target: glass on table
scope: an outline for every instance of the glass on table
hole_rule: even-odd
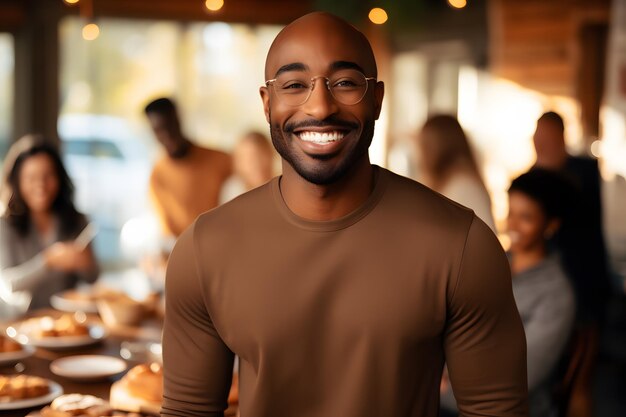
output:
[[[144,362],[162,362],[162,348],[161,343],[140,341],[123,341],[120,346],[120,356],[124,359],[129,361]]]

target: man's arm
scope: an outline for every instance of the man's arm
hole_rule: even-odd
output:
[[[223,412],[227,407],[227,399],[231,383],[234,355],[223,342],[213,324],[203,297],[204,288],[200,280],[204,278],[199,276],[193,238],[195,223],[179,239],[170,257],[166,275],[166,308],[163,341],[164,399],[161,415],[186,417],[199,416],[223,416]]]
[[[468,234],[458,277],[449,293],[448,320],[444,343],[448,371],[461,416],[487,416],[526,417],[528,412],[526,365],[526,345],[523,327],[513,297],[509,264],[497,239],[485,224],[475,217]]]

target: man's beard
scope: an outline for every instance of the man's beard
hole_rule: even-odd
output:
[[[367,153],[373,137],[375,120],[367,120],[364,124],[359,141],[356,145],[337,165],[333,165],[331,169],[323,162],[335,157],[335,155],[307,155],[320,163],[312,164],[307,167],[306,163],[295,153],[289,145],[288,140],[298,140],[293,133],[294,129],[306,127],[322,127],[331,125],[337,127],[345,127],[352,130],[358,129],[357,123],[342,121],[331,117],[322,121],[311,120],[296,124],[286,124],[284,129],[272,122],[270,112],[270,132],[273,145],[283,160],[287,161],[302,178],[311,183],[318,185],[328,185],[336,183],[347,175],[361,158]]]

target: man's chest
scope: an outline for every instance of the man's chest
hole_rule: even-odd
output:
[[[383,344],[396,344],[408,347],[439,338],[445,324],[446,296],[449,268],[441,263],[436,265],[418,253],[408,257],[405,251],[386,241],[373,239],[357,242],[341,238],[337,239],[318,239],[281,244],[275,241],[255,250],[241,245],[242,255],[237,262],[226,262],[212,277],[205,296],[213,321],[225,342],[238,354],[245,355],[251,346],[265,350],[265,354],[282,351],[286,348],[308,350],[311,342],[320,347],[349,345],[358,339],[362,345],[374,347]]]

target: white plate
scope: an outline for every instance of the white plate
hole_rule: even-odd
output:
[[[82,294],[81,292],[76,290],[68,290],[55,294],[50,297],[50,304],[56,309],[61,311],[70,312],[82,311],[86,313],[97,313],[97,307],[95,301],[90,299],[84,299],[68,297],[69,294],[76,293]],[[83,292],[84,296],[89,296],[90,292]]]
[[[49,349],[62,349],[86,346],[96,343],[104,339],[108,334],[107,330],[102,325],[96,324],[88,324],[89,331],[89,335],[73,336],[49,337],[41,337],[36,334],[39,328],[34,322],[29,321],[21,323],[6,328],[7,335],[22,345],[29,345]]]
[[[35,350],[35,348],[31,346],[25,345],[27,346],[22,345],[22,349],[18,351],[10,352],[4,352],[0,353],[0,365],[5,365],[17,362],[28,357],[32,356]]]
[[[71,379],[82,381],[93,381],[102,380],[114,376],[123,372],[127,369],[127,365],[125,361],[116,357],[100,355],[79,355],[61,358],[53,361],[50,365],[50,369],[54,374]]]
[[[33,407],[47,404],[51,402],[59,396],[63,394],[63,388],[57,383],[48,379],[48,383],[50,388],[50,392],[44,396],[9,402],[4,403],[0,403],[0,410],[13,410]]]

